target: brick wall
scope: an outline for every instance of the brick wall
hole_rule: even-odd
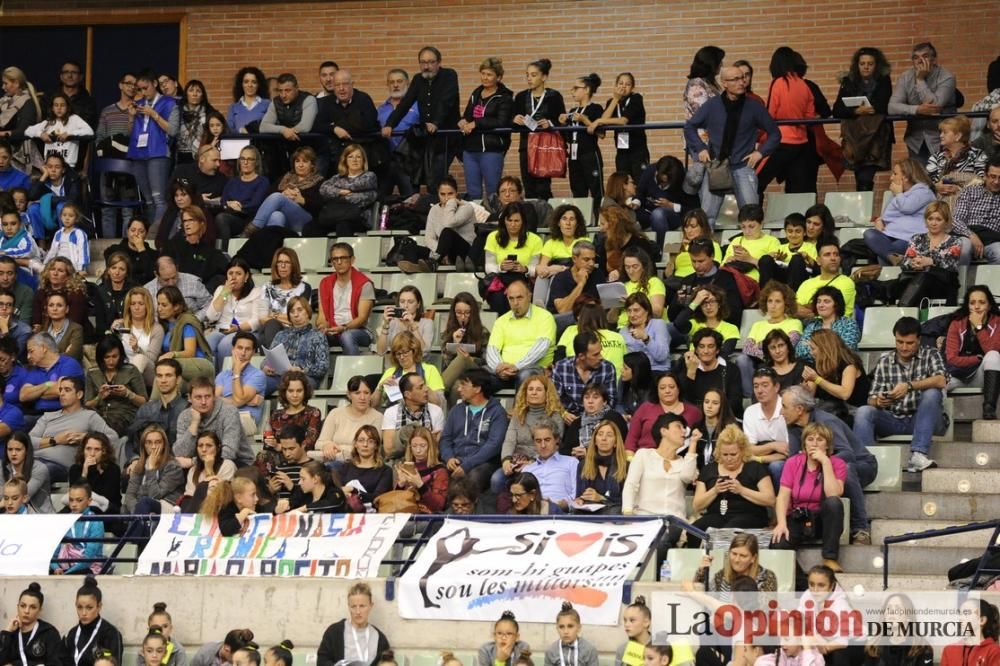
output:
[[[605,81],[597,97],[606,100],[616,72],[632,71],[645,98],[650,121],[683,120],[682,93],[690,60],[699,46],[712,43],[726,49],[728,62],[745,57],[757,68],[756,90],[767,95],[769,54],[784,43],[802,52],[810,65],[810,76],[834,102],[838,73],[846,69],[853,51],[864,44],[881,47],[893,65],[893,79],[907,66],[911,44],[929,39],[938,47],[939,62],[954,72],[970,106],[985,94],[986,65],[1000,53],[1000,1],[972,0],[948,8],[928,0],[835,0],[828,2],[790,0],[780,3],[753,0],[694,2],[636,0],[629,3],[511,0],[397,0],[315,3],[234,3],[208,1],[188,4],[186,76],[203,80],[218,105],[228,101],[232,75],[241,65],[256,64],[269,74],[294,71],[305,89],[317,88],[317,63],[330,57],[353,72],[356,86],[383,100],[385,70],[398,65],[415,72],[418,47],[432,43],[442,51],[445,65],[458,69],[463,99],[478,83],[478,62],[487,55],[501,55],[508,69],[505,83],[515,91],[523,88],[523,68],[528,61],[547,56],[555,63],[548,83],[568,97],[573,78],[596,70]],[[183,10],[185,6],[135,0],[127,4],[97,0],[6,0],[3,16],[44,12],[84,16],[131,15]],[[680,155],[679,131],[651,132],[652,159],[669,151]],[[853,177],[847,173],[838,186],[824,167],[819,189],[853,189]],[[613,164],[613,140],[604,140],[606,164]],[[507,168],[516,173],[516,151],[511,151]]]

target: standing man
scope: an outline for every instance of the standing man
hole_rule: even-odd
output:
[[[394,187],[398,188],[399,196],[405,199],[413,194],[414,189],[411,177],[412,170],[405,167],[402,151],[396,152],[404,140],[404,136],[389,136],[391,155],[389,176],[384,182],[380,178],[380,199],[391,194]],[[380,126],[385,127],[388,119],[399,105],[406,92],[409,82],[409,75],[404,69],[390,69],[387,75],[387,84],[389,96],[383,104],[378,107],[377,113]],[[411,106],[395,127],[396,132],[405,132],[420,122],[420,117],[416,106]]]
[[[62,93],[69,97],[71,112],[85,121],[91,128],[95,127],[98,118],[96,103],[83,84],[83,73],[82,66],[76,61],[68,60],[63,63],[60,72],[60,86],[49,97],[50,101],[55,93]]]
[[[426,138],[423,148],[423,181],[427,186],[429,192],[436,192],[439,182],[447,172],[451,162],[461,149],[463,141],[459,138],[434,137],[439,129],[455,129],[460,116],[458,76],[454,69],[441,67],[441,55],[439,50],[432,46],[424,46],[417,55],[422,75],[413,80],[399,104],[389,117],[383,130],[383,135],[388,138],[412,106],[416,103]]]
[[[293,74],[285,72],[278,76],[278,97],[271,97],[271,103],[260,123],[260,134],[280,134],[284,140],[284,149],[287,154],[303,144],[299,134],[310,132],[314,124],[317,111],[316,97],[299,90],[297,78]],[[287,170],[287,156],[284,165]]]
[[[97,157],[123,159],[127,157],[129,137],[129,110],[134,104],[137,80],[135,74],[126,71],[118,82],[119,100],[102,109],[95,132],[95,150]],[[138,196],[134,179],[124,175],[108,174],[102,178],[100,185],[102,199],[107,200],[122,198],[136,200]],[[117,216],[119,209],[105,205],[101,210],[102,220],[102,238],[119,238],[117,227]],[[123,224],[131,218],[133,214],[132,209],[121,209]]]
[[[381,179],[386,177],[386,170],[382,168],[388,162],[389,154],[388,143],[381,135],[378,114],[372,99],[367,93],[354,88],[351,73],[346,70],[340,70],[333,75],[333,94],[319,100],[317,114],[313,132],[329,135],[326,147],[330,165],[337,165],[344,148],[351,143],[363,146],[367,155],[369,168]]]
[[[339,70],[339,66],[334,61],[328,60],[320,64],[319,69],[319,79],[321,86],[321,90],[316,96],[317,100],[334,94],[334,77]]]
[[[741,209],[747,204],[757,204],[759,200],[755,168],[762,159],[770,155],[780,144],[780,130],[763,105],[746,96],[746,80],[738,67],[723,67],[720,76],[724,93],[706,101],[685,124],[684,133],[687,146],[706,167],[714,161],[728,160],[731,187],[725,189],[713,190],[708,172],[703,179],[700,194],[701,204],[713,229],[726,191],[733,191]],[[705,144],[698,133],[700,129],[708,130],[709,144]],[[762,130],[767,136],[759,147],[755,147],[758,135]]]
[[[888,106],[889,115],[936,116],[943,113],[954,113],[956,109],[955,102],[956,80],[952,73],[937,64],[937,53],[932,43],[926,42],[913,46],[911,59],[914,66],[901,74],[895,85]],[[910,156],[926,164],[930,156],[940,151],[940,138],[937,118],[908,120],[904,138]]]

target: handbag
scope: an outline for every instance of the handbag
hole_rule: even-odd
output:
[[[539,178],[565,177],[567,169],[567,159],[565,143],[562,136],[557,132],[533,132],[528,135],[527,152],[528,171],[530,175]]]
[[[707,165],[705,176],[708,180],[710,192],[725,192],[733,189],[734,185],[728,157],[723,159],[714,159]]]
[[[374,503],[378,513],[418,513],[419,509],[418,505],[419,499],[418,493],[412,488],[387,491],[375,498]]]

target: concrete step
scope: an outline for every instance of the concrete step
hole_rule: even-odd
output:
[[[975,420],[972,425],[972,442],[1000,442],[1000,420]]]
[[[916,591],[920,590],[933,591],[940,591],[948,589],[948,581],[945,575],[890,575],[888,589],[898,591]],[[845,572],[837,575],[838,581],[845,590],[856,593],[862,589],[869,591],[881,591],[883,587],[882,572],[876,573],[864,574]]]
[[[953,524],[990,520],[1000,516],[1000,493],[995,492],[982,494],[973,493],[961,494],[951,493],[884,492],[866,495],[867,512],[870,519],[903,519],[917,521],[927,519],[954,521]]]
[[[995,493],[1000,479],[1000,474],[994,469],[975,469],[965,468],[959,469],[940,468],[926,470],[922,473],[921,484],[921,491],[929,493]]]
[[[910,548],[931,549],[948,554],[940,556],[945,558],[949,566],[957,562],[958,558],[953,557],[950,550],[945,551],[941,549],[970,548],[984,549],[992,533],[991,529],[976,532],[965,533],[904,542],[896,545]],[[882,544],[885,537],[926,531],[961,525],[966,521],[919,520],[879,519],[872,521],[871,533],[873,544]]]
[[[950,567],[964,559],[979,558],[983,553],[983,548],[956,548],[949,551],[948,558],[943,558],[940,552],[933,548],[917,549],[909,548],[904,550],[892,546],[890,550],[890,575],[923,575],[943,573]],[[838,560],[845,572],[863,574],[880,574],[883,566],[883,553],[880,545],[864,546],[841,546]],[[821,550],[817,548],[806,548],[798,551],[798,562],[806,570],[822,562]]]
[[[980,468],[1000,470],[1000,442],[979,443],[975,442],[954,442],[933,442],[930,457],[935,460],[940,468],[952,469],[959,468]],[[901,465],[905,469],[909,456],[909,444],[899,444],[885,443],[875,445],[871,448],[879,448],[887,446],[895,446],[901,449]]]

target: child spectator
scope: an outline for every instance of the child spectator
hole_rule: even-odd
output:
[[[2,240],[0,240],[0,254],[14,259],[17,264],[17,283],[24,284],[33,290],[37,287],[38,281],[32,269],[33,262],[39,267],[43,254],[37,244],[28,232],[19,213],[12,210],[5,210],[0,217],[0,231],[2,231]]]
[[[54,235],[51,246],[44,260],[46,264],[57,256],[61,256],[70,260],[77,272],[86,278],[86,269],[90,262],[90,256],[89,243],[86,232],[78,227],[82,219],[82,212],[76,204],[66,203],[60,213],[60,220],[63,226]]]
[[[497,666],[501,664],[514,666],[523,654],[530,654],[530,646],[525,642],[520,640],[519,631],[519,626],[513,612],[507,610],[502,613],[500,619],[494,624],[494,640],[486,643],[480,647],[477,659],[477,666]]]
[[[780,241],[775,237],[763,231],[764,210],[759,204],[747,204],[740,209],[738,218],[742,235],[733,238],[724,255],[723,264],[744,273],[761,284],[766,284],[771,278],[770,274],[773,263],[764,260],[764,266],[759,265],[761,258],[782,251]]]
[[[23,514],[36,513],[29,507],[28,500],[27,484],[23,477],[15,476],[7,480],[3,485],[3,503],[4,513],[9,514]]]
[[[51,97],[48,116],[46,120],[28,127],[25,131],[25,137],[40,139],[44,144],[44,154],[46,158],[52,154],[61,155],[69,168],[76,168],[80,152],[79,138],[94,136],[93,129],[79,116],[72,112],[70,99],[64,93],[57,93]]]
[[[546,652],[544,656],[544,666],[558,666],[572,663],[576,666],[599,666],[598,653],[595,647],[588,641],[580,637],[582,626],[579,615],[570,602],[563,602],[562,606],[556,620],[559,639]]]
[[[88,541],[92,539],[102,539],[104,535],[104,522],[77,520],[67,533],[67,538],[81,540],[61,543],[56,550],[54,559],[86,560],[102,557],[103,545],[98,541]],[[84,481],[78,481],[70,486],[66,499],[69,513],[85,516],[94,515],[94,511],[90,507],[92,491],[90,485]],[[98,561],[94,562],[53,562],[50,567],[52,575],[73,574],[91,572],[95,574],[100,573],[102,563]]]

